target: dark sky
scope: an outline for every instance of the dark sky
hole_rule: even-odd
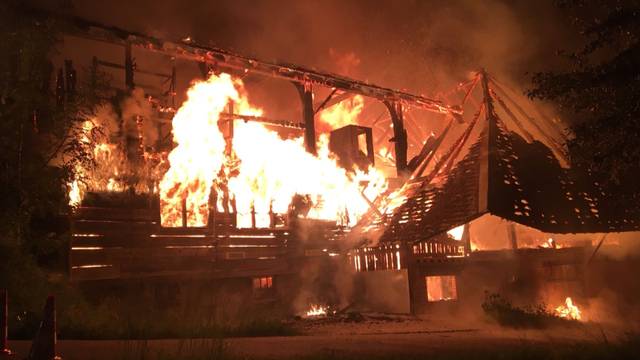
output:
[[[461,0],[457,1],[401,0],[309,0],[305,1],[257,0],[214,1],[210,0],[179,1],[161,0],[112,1],[73,0],[74,13],[82,17],[163,38],[176,39],[190,36],[198,42],[217,46],[265,59],[274,59],[316,67],[380,84],[426,94],[438,93],[466,77],[468,72],[483,66],[504,81],[510,81],[522,88],[528,86],[526,73],[559,66],[556,49],[573,46],[576,31],[553,5],[552,0],[530,1],[501,1]]]

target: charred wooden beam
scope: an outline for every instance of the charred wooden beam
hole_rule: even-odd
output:
[[[483,95],[483,103],[485,118],[484,138],[482,138],[482,144],[480,147],[480,155],[479,159],[480,163],[478,182],[478,212],[483,213],[489,209],[489,174],[491,173],[489,157],[490,150],[493,146],[492,131],[494,130],[496,119],[495,111],[488,84],[488,76],[484,69],[479,72]]]
[[[517,236],[515,225],[513,222],[509,222],[507,226],[507,231],[508,237],[510,241],[511,247],[514,250],[518,249]]]
[[[420,177],[424,172],[431,161],[435,156],[436,152],[442,143],[444,139],[447,135],[453,124],[453,119],[452,119],[439,137],[435,141],[431,147],[431,149],[425,149],[428,150],[427,154],[424,159],[419,161],[416,165],[417,170],[414,174],[414,178]],[[426,148],[429,144],[428,143],[424,145]]]
[[[244,72],[249,72],[269,77],[286,79],[301,84],[317,84],[386,101],[405,104],[444,114],[451,114],[458,117],[462,115],[462,108],[446,105],[440,101],[409,93],[390,89],[330,73],[285,63],[263,61],[218,48],[200,45],[192,42],[168,41],[102,24],[75,17],[71,21],[73,27],[70,31],[72,35],[99,41],[122,45],[126,47],[131,46],[139,47],[149,51],[162,53],[173,57],[187,59]]]
[[[133,61],[132,54],[131,42],[125,41],[124,45],[125,47],[125,83],[128,89],[131,90],[134,88],[134,65]]]
[[[229,113],[220,113],[220,121],[242,120],[246,121],[250,121],[263,123],[269,125],[295,129],[305,129],[304,124],[298,122],[294,122],[286,120],[278,120],[260,116]]]
[[[138,73],[142,74],[155,76],[167,79],[171,79],[172,78],[172,74],[168,74],[150,71],[138,69],[136,68],[132,70],[135,72],[133,73]],[[123,65],[98,59],[94,57],[97,64],[102,66],[125,70],[127,69],[125,65]]]
[[[294,82],[294,84],[299,93],[302,104],[302,117],[304,125],[304,142],[306,150],[310,153],[315,155],[317,154],[316,145],[315,123],[314,119],[315,113],[313,107],[313,95],[310,83],[303,84],[303,83]]]
[[[325,108],[330,100],[332,100],[333,97],[337,91],[337,89],[333,89],[331,92],[320,105],[318,105],[314,111],[314,114],[318,114],[317,113]]]
[[[76,91],[77,74],[75,69],[73,66],[72,60],[64,60],[65,75],[65,79],[66,91],[67,101],[72,101],[75,95]]]
[[[407,133],[404,127],[402,105],[401,103],[384,101],[384,103],[389,111],[392,120],[394,136],[393,139],[395,146],[395,155],[397,174],[400,178],[408,175],[407,159],[408,141]]]

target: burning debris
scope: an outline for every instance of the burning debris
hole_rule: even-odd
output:
[[[554,311],[555,315],[561,318],[571,320],[582,320],[582,315],[580,309],[576,305],[575,306],[571,297],[566,297],[565,304],[558,306]]]
[[[78,142],[90,156],[91,161],[77,164],[74,169],[74,179],[69,185],[69,204],[73,206],[79,205],[86,192],[118,192],[131,191],[137,194],[155,193],[156,189],[156,180],[162,168],[164,155],[154,151],[152,146],[147,144],[154,143],[157,139],[157,133],[153,130],[149,130],[150,125],[143,125],[151,122],[140,115],[128,114],[133,124],[128,125],[124,121],[122,132],[119,128],[120,120],[109,105],[103,105],[97,112],[95,116],[84,121],[80,127],[74,131]],[[134,99],[128,99],[123,103],[125,114],[131,110],[131,106],[140,106]],[[133,145],[133,153],[130,153],[128,143],[131,138],[137,143]]]
[[[328,313],[328,307],[326,306],[312,304],[309,309],[309,310],[306,311],[305,316],[307,318],[311,318],[326,317]]]

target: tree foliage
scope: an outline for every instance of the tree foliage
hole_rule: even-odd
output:
[[[21,282],[33,280],[39,270],[38,266],[58,267],[64,266],[66,250],[64,233],[64,221],[56,221],[67,209],[66,186],[74,177],[73,169],[80,163],[92,163],[91,150],[76,136],[79,129],[101,101],[100,87],[78,86],[72,97],[69,92],[61,99],[60,91],[56,92],[56,70],[51,60],[62,38],[65,23],[53,18],[42,18],[29,11],[21,1],[2,1],[0,5],[0,235],[0,287],[18,288],[28,285]],[[23,278],[11,278],[12,274],[21,274]]]
[[[533,76],[534,88],[528,92],[530,97],[553,101],[570,123],[571,136],[568,145],[573,164],[587,168],[615,187],[621,185],[627,190],[639,191],[640,185],[634,178],[640,170],[640,2],[636,0],[629,1],[619,0],[584,1],[578,0],[562,0],[557,2],[579,29],[584,42],[575,49],[560,53],[568,59],[569,67],[567,71],[538,73]]]

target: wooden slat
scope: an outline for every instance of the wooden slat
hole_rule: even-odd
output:
[[[159,210],[143,209],[112,208],[92,207],[81,207],[76,209],[73,215],[74,219],[81,220],[110,220],[133,221],[159,221]]]
[[[253,260],[249,259],[244,261],[236,261],[232,260],[226,261],[220,261],[217,265],[220,270],[217,274],[218,277],[237,277],[260,276],[267,276],[281,274],[291,273],[293,270],[289,263],[281,259],[267,260]]]
[[[246,245],[274,247],[275,246],[283,246],[286,242],[286,240],[277,238],[248,238],[218,238],[217,241],[218,246],[223,247],[230,247]]]
[[[73,223],[74,234],[141,234],[148,233],[150,234],[156,230],[159,225],[151,222],[130,222],[116,221],[78,220]]]
[[[114,266],[112,267],[90,268],[72,268],[70,274],[71,279],[74,281],[92,280],[109,279],[115,279],[120,277],[120,269]]]
[[[106,251],[72,251],[71,256],[71,261],[72,267],[87,265],[95,265],[99,264],[104,265],[113,265],[117,262],[114,259],[114,253]]]
[[[213,237],[189,237],[169,236],[135,235],[124,234],[118,235],[112,234],[111,235],[92,237],[78,236],[72,236],[71,247],[101,247],[108,248],[115,247],[138,248],[147,248],[171,246],[188,246],[215,245],[216,239]]]
[[[256,259],[262,257],[279,257],[284,255],[288,252],[286,248],[220,248],[218,252],[218,256],[222,259],[233,260],[252,259]]]

